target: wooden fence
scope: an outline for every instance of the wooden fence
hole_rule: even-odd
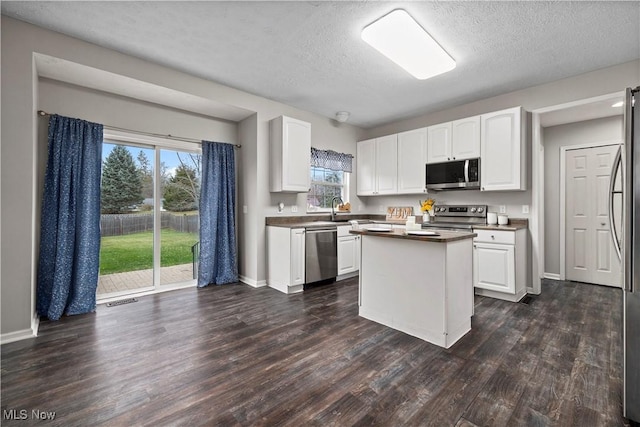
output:
[[[101,215],[101,237],[123,235],[153,230],[153,212],[148,213],[124,214],[105,214]],[[188,215],[170,212],[161,212],[161,228],[166,229],[166,228],[181,232],[197,233],[199,228],[199,215]]]

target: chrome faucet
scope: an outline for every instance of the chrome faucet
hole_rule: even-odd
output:
[[[333,197],[331,203],[331,221],[335,221],[336,217],[335,208],[335,202],[338,201],[339,201],[340,205],[344,203],[340,196],[335,196],[337,197]]]

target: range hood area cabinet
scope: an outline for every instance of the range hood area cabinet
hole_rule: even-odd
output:
[[[397,157],[397,134],[382,137],[358,142],[357,147],[356,159],[357,165],[357,195],[374,195],[397,194],[397,176],[398,172]]]
[[[270,192],[307,193],[310,189],[310,162],[311,140],[311,124],[306,122],[285,116],[280,116],[270,121]]]
[[[480,167],[481,175],[480,183],[482,191],[526,190],[526,164],[525,160],[526,126],[525,113],[521,106],[481,115],[481,163]]]
[[[480,116],[476,116],[431,126],[427,128],[428,134],[428,146],[427,163],[437,163],[456,160],[462,160],[480,157]]]

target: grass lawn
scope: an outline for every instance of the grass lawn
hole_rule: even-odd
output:
[[[100,275],[147,269],[151,269],[153,260],[153,232],[136,233],[128,235],[101,237],[100,263]],[[192,263],[191,247],[200,239],[196,233],[183,233],[168,229],[161,229],[161,267]]]

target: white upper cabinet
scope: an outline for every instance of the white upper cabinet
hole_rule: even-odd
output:
[[[357,195],[372,195],[393,194],[397,194],[397,136],[395,134],[374,139],[358,142],[357,147]]]
[[[526,140],[525,133],[524,112],[521,106],[509,109],[481,115],[481,191],[518,190],[526,190],[526,177],[525,154],[524,149]]]
[[[376,191],[376,172],[375,168],[376,150],[376,139],[371,139],[369,140],[361,141],[357,143],[356,163],[357,171],[357,195],[374,195]]]
[[[290,192],[295,193],[308,192],[310,188],[310,161],[311,139],[311,127],[310,123],[284,116],[280,116],[270,121],[270,192]]]
[[[425,165],[427,161],[427,127],[397,134],[398,170],[398,194],[413,194],[425,192]]]
[[[457,120],[452,122],[452,127],[451,160],[459,160],[480,157],[480,132],[481,124],[480,115],[468,118]]]
[[[452,122],[427,127],[428,137],[427,163],[436,163],[450,161],[451,157],[452,129]]]
[[[377,194],[397,194],[397,134],[376,138],[376,164],[377,186]]]
[[[428,148],[427,163],[436,163],[480,157],[480,116],[477,116],[440,124],[428,127]]]

